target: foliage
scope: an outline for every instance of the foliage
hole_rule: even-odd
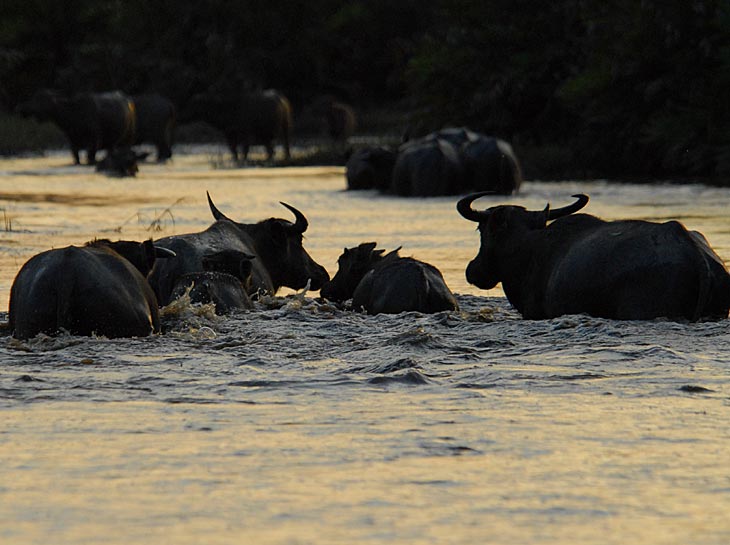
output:
[[[155,90],[171,98],[181,109],[193,94],[212,87],[220,90],[269,87],[279,88],[300,111],[324,94],[333,94],[363,110],[408,110],[421,117],[425,130],[446,125],[464,125],[511,140],[518,147],[562,151],[548,154],[564,163],[563,174],[682,176],[730,176],[730,4],[725,0],[558,0],[540,5],[528,0],[398,0],[323,0],[268,2],[261,0],[156,0],[4,0],[0,28],[0,105],[10,110],[39,87],[55,87],[68,91],[121,89],[130,93]]]

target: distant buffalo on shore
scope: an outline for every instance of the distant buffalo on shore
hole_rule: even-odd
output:
[[[136,95],[132,97],[135,109],[136,119],[135,135],[134,144],[150,143],[157,148],[157,161],[162,162],[172,157],[172,146],[176,124],[176,110],[174,105],[169,99],[158,94],[153,93]]]
[[[429,134],[424,137],[404,142],[396,151],[380,147],[361,148],[351,155],[346,168],[347,189],[377,189],[383,192],[403,196],[418,196],[422,197],[460,194],[472,191],[487,191],[507,195],[518,192],[522,182],[522,174],[519,162],[510,144],[498,138],[483,135],[464,127],[443,129]]]
[[[17,110],[21,115],[56,124],[66,136],[71,148],[74,164],[81,164],[80,154],[82,150],[86,152],[88,165],[96,165],[96,154],[100,149],[109,152],[118,148],[132,145],[135,137],[136,116],[133,100],[124,93],[117,91],[101,93],[79,93],[72,95],[67,95],[55,90],[42,89],[18,106]]]
[[[98,93],[84,92],[69,94],[50,89],[41,89],[17,106],[17,112],[26,117],[32,117],[42,122],[51,122],[58,126],[69,141],[74,164],[81,164],[81,152],[86,152],[86,162],[90,165],[97,165],[97,152],[104,150],[109,160],[101,166],[100,170],[108,170],[110,164],[118,165],[120,154],[129,154],[131,146],[146,143],[153,144],[157,149],[157,161],[163,161],[172,157],[172,145],[176,119],[175,107],[170,100],[158,94],[145,94],[130,96],[120,91],[111,91]]]

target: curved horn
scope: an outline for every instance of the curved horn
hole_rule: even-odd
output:
[[[154,246],[155,254],[157,258],[168,258],[175,257],[178,255],[174,251],[160,246]]]
[[[553,220],[577,212],[587,205],[589,198],[586,194],[576,194],[571,196],[578,200],[574,203],[561,208],[553,209],[549,210],[547,220]]]
[[[303,233],[305,232],[308,226],[308,222],[305,216],[298,210],[292,206],[286,203],[280,201],[280,204],[287,208],[293,213],[296,218],[296,222],[292,225],[292,229],[296,232]]]
[[[485,192],[480,192],[471,194],[458,201],[457,206],[457,211],[466,219],[470,221],[477,222],[485,221],[489,216],[489,212],[483,211],[479,212],[472,209],[471,205],[474,200],[486,195],[493,194],[490,190]]]
[[[216,220],[227,219],[225,220],[233,221],[222,213],[213,203],[208,191],[206,191],[209,206],[213,216]]]

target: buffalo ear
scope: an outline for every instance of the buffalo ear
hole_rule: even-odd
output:
[[[378,243],[375,242],[364,243],[360,244],[357,248],[357,255],[362,259],[369,260],[375,249]]]

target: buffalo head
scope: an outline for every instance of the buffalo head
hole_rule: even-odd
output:
[[[315,262],[303,247],[303,235],[308,226],[308,221],[302,213],[291,205],[281,202],[283,206],[291,211],[295,217],[295,222],[276,218],[272,218],[253,224],[244,224],[233,221],[216,208],[208,193],[208,202],[214,218],[219,221],[225,220],[231,222],[251,237],[258,264],[265,267],[275,287],[286,286],[295,289],[304,289],[309,281],[311,290],[319,290],[330,278],[325,268]]]
[[[237,250],[230,249],[227,249],[216,252],[205,254],[202,258],[202,265],[205,272],[216,272],[228,274],[240,280],[248,292],[251,283],[252,261],[256,257]]]
[[[471,207],[473,201],[492,192],[481,192],[469,195],[461,199],[457,205],[457,210],[465,219],[478,223],[481,240],[479,254],[467,265],[466,276],[468,282],[482,289],[492,289],[504,278],[504,266],[511,269],[522,265],[529,266],[522,257],[526,257],[525,246],[528,242],[529,233],[544,229],[548,221],[557,219],[577,212],[587,204],[589,198],[584,194],[573,195],[577,200],[574,204],[551,210],[549,204],[541,211],[529,211],[522,206],[501,205],[478,211]]]
[[[345,248],[343,252],[338,259],[338,270],[334,277],[321,288],[320,295],[325,298],[334,301],[344,301],[351,298],[358,285],[364,276],[382,257],[384,250],[376,250],[377,242],[368,242],[353,248]]]
[[[135,177],[139,170],[137,161],[144,161],[149,154],[146,152],[136,152],[130,148],[126,147],[109,150],[105,157],[96,164],[96,171],[105,173],[110,176],[119,177]]]

